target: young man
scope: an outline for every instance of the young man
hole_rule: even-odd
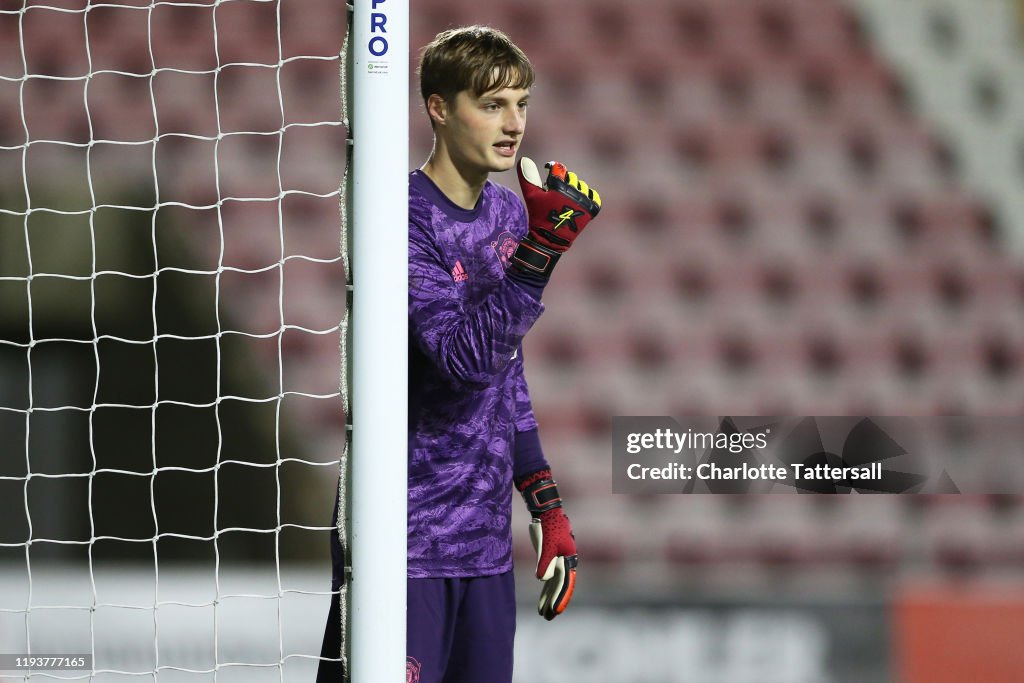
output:
[[[533,517],[529,532],[538,554],[536,577],[544,582],[537,611],[549,621],[565,609],[573,592],[577,560],[575,543],[550,468],[542,452],[523,368],[521,340],[543,311],[540,298],[556,261],[600,208],[600,196],[561,164],[553,162],[545,185],[534,163],[524,157],[517,170],[527,206],[511,191],[488,180],[489,173],[512,170],[524,134],[533,69],[527,57],[501,31],[477,26],[442,31],[423,51],[420,69],[421,91],[434,134],[434,147],[425,165],[410,174],[409,241],[409,475],[407,681],[411,683],[511,683],[516,604],[512,571],[511,487],[521,492]]]

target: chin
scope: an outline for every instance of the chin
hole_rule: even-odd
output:
[[[492,172],[501,172],[510,170],[515,167],[518,158],[518,154],[511,157],[498,157],[492,168]]]

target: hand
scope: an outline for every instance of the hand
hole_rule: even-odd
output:
[[[569,521],[562,508],[562,502],[549,468],[534,473],[517,482],[517,487],[521,492],[533,517],[529,530],[532,543],[537,554],[536,577],[544,583],[538,605],[538,613],[549,621],[563,612],[570,602],[575,586],[578,561],[577,550]]]
[[[601,207],[601,199],[597,192],[559,162],[548,162],[545,166],[549,171],[546,183],[542,184],[536,164],[530,158],[522,157],[518,167],[518,175],[528,214],[528,232],[513,255],[512,264],[521,270],[549,276],[560,255],[566,251],[590,220],[596,217]]]
[[[568,518],[560,508],[546,512],[538,519],[534,519],[530,525],[530,537],[538,558],[535,577],[544,582],[538,605],[538,613],[547,620],[551,620],[566,609],[572,597],[575,586],[578,557],[574,540]]]

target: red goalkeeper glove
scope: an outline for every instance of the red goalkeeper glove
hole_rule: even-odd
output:
[[[566,251],[590,220],[596,217],[601,207],[601,199],[597,192],[559,162],[548,162],[545,166],[549,171],[547,182],[543,185],[536,165],[530,158],[522,157],[518,167],[518,175],[528,214],[529,230],[512,256],[512,265],[523,272],[538,274],[545,278],[549,276],[560,255]]]
[[[533,518],[529,529],[532,544],[538,556],[535,574],[538,579],[544,582],[538,605],[538,613],[546,619],[551,620],[564,611],[570,602],[575,587],[578,559],[576,547],[569,520],[562,510],[562,502],[558,492],[556,482],[552,479],[550,470],[541,470],[518,481],[517,485]]]

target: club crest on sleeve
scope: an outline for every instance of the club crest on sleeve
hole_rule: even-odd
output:
[[[414,658],[407,655],[406,683],[420,683],[420,678],[422,665]]]
[[[470,278],[462,265],[460,260],[457,260],[452,270],[452,277],[455,282],[462,282],[466,281]]]
[[[511,232],[506,231],[499,234],[495,241],[491,241],[491,246],[500,262],[503,269],[507,268],[510,259],[516,248],[518,241]]]

